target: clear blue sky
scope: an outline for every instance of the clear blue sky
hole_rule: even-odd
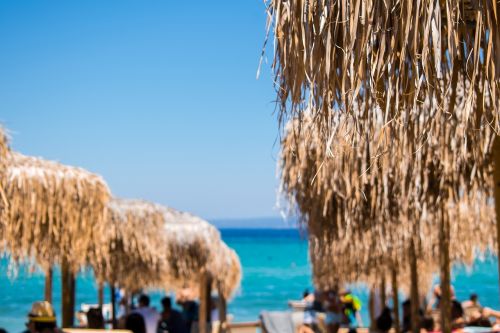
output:
[[[0,121],[11,131],[13,148],[27,154],[39,156],[86,168],[104,176],[116,196],[142,198],[196,213],[208,219],[241,217],[276,216],[276,160],[279,148],[277,119],[273,112],[275,95],[269,63],[263,65],[260,80],[255,79],[265,34],[266,15],[263,0],[197,1],[134,0],[16,1],[0,1]]]

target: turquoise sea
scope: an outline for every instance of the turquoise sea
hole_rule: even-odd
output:
[[[229,311],[237,321],[256,321],[261,310],[286,310],[288,300],[299,299],[305,288],[312,290],[311,274],[306,240],[294,229],[221,229],[222,236],[229,246],[235,249],[240,257],[243,268],[243,278],[240,289],[229,305]],[[44,278],[40,272],[28,273],[26,269],[21,269],[16,277],[8,276],[8,261],[4,258],[0,262],[0,326],[12,333],[21,332],[24,328],[25,316],[32,302],[43,298]],[[454,284],[459,301],[466,299],[471,292],[477,292],[483,305],[500,308],[498,285],[498,275],[496,258],[488,258],[484,261],[478,262],[470,271],[462,267],[454,268]],[[91,275],[88,273],[80,275],[77,281],[77,303],[95,303],[97,299],[96,287]],[[58,272],[55,272],[54,299],[56,311],[60,314],[60,284]],[[366,306],[367,291],[359,286],[355,291]],[[152,298],[154,305],[159,306],[160,293],[154,293]],[[363,315],[366,323],[367,314],[364,306]]]

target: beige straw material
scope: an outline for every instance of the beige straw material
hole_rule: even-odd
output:
[[[173,289],[180,289],[186,287],[198,288],[198,279],[203,272],[207,272],[215,286],[219,288],[226,298],[230,297],[238,287],[241,279],[241,267],[238,256],[222,241],[218,230],[206,221],[192,214],[175,210],[171,208],[165,208],[164,212],[165,222],[164,229],[167,240],[169,259],[169,276],[165,278],[165,285]]]
[[[8,201],[5,192],[5,188],[7,164],[8,155],[10,154],[10,149],[7,136],[6,131],[1,125],[0,127],[0,220],[6,220],[7,216]],[[0,253],[4,251],[5,246],[4,242],[3,229],[3,225],[4,224],[0,223]]]
[[[165,250],[165,240],[163,236],[163,221],[162,206],[140,200],[113,199],[108,203],[108,217],[106,225],[105,236],[102,243],[93,250],[92,255],[89,259],[89,263],[93,267],[97,280],[118,285],[130,291],[134,291],[144,288],[158,287],[161,283],[164,273],[165,263],[167,259],[167,254]]]
[[[1,221],[6,248],[14,261],[33,259],[45,267],[55,264],[60,264],[63,259],[67,260],[73,270],[76,271],[86,263],[88,254],[94,243],[98,242],[104,236],[106,215],[106,205],[110,197],[109,188],[101,177],[80,168],[68,166],[59,163],[28,156],[13,152],[8,158],[8,163],[6,175],[5,191],[9,205],[7,217]]]
[[[229,297],[238,287],[241,276],[241,268],[237,254],[223,243],[216,228],[200,218],[188,213],[178,211],[161,205],[140,200],[112,199],[108,205],[108,220],[103,242],[93,250],[95,255],[89,258],[89,263],[93,268],[99,281],[115,284],[130,291],[134,291],[146,288],[178,291],[186,287],[198,289],[201,272],[207,272],[214,282],[214,286],[219,287],[224,296]]]
[[[452,221],[450,235],[452,260],[469,263],[473,257],[491,248],[495,241],[494,213],[491,204],[491,170],[486,162],[491,152],[486,144],[482,164],[475,162],[475,157],[467,156],[458,162],[450,152],[458,143],[451,139],[442,146],[439,137],[426,136],[428,144],[412,151],[408,146],[390,145],[383,142],[391,139],[391,129],[379,121],[379,126],[371,134],[362,137],[356,134],[356,123],[347,116],[337,114],[335,118],[337,130],[327,143],[312,115],[306,115],[289,123],[282,145],[282,152],[280,164],[282,181],[281,190],[292,211],[296,211],[309,230],[311,237],[311,256],[316,285],[330,287],[337,283],[371,279],[385,273],[390,274],[393,263],[407,262],[409,244],[413,238],[417,243],[417,254],[419,258],[438,257],[437,227],[441,211],[446,211]],[[379,110],[372,110],[375,119],[383,113]]]
[[[273,32],[275,82],[282,124],[289,118],[302,115],[309,108],[314,110],[314,121],[322,128],[331,128],[331,110],[346,112],[354,117],[363,135],[370,125],[369,118],[374,106],[380,107],[384,112],[384,122],[390,126],[398,126],[399,119],[405,123],[407,137],[413,140],[433,126],[427,122],[415,132],[414,122],[409,121],[407,111],[415,109],[429,96],[435,96],[440,105],[459,89],[458,83],[465,77],[471,84],[463,93],[464,103],[464,113],[460,115],[450,114],[450,117],[458,117],[464,126],[477,129],[478,120],[498,128],[500,104],[500,4],[495,0],[466,1],[458,0],[435,1],[431,0],[404,1],[390,0],[350,0],[334,1],[330,0],[314,1],[300,0],[294,1],[268,0],[268,29]],[[359,113],[356,105],[366,105],[366,109]]]

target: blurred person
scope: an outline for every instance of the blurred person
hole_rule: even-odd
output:
[[[327,333],[337,333],[339,329],[342,322],[343,317],[342,312],[342,305],[338,291],[338,287],[335,287],[324,294],[323,300],[324,308],[326,313],[325,320],[325,324],[327,329]]]
[[[87,328],[94,329],[104,329],[105,327],[105,322],[101,307],[95,307],[89,309],[86,314],[87,324]]]
[[[479,302],[478,295],[474,293],[470,295],[469,300],[463,302],[462,306],[464,310],[466,324],[469,326],[473,326],[492,327],[492,323],[490,322],[490,318],[494,318],[497,324],[500,322],[500,312],[488,307],[483,307]]]
[[[26,326],[29,333],[58,333],[55,313],[52,306],[49,302],[43,301],[35,302],[32,305],[31,311],[28,313]]]
[[[142,315],[138,313],[131,313],[126,317],[125,322],[125,329],[129,330],[133,333],[147,333],[145,321],[143,315]]]
[[[172,307],[171,297],[164,297],[161,301],[163,309],[161,313],[161,318],[158,327],[158,333],[187,333],[189,332],[186,324],[181,313]]]
[[[360,312],[361,310],[362,304],[359,298],[354,295],[350,291],[346,291],[341,294],[341,301],[343,305],[343,313],[345,317],[345,322],[350,328],[361,327],[363,326],[363,324]]]
[[[316,298],[316,294],[309,293],[306,289],[303,294],[303,298],[302,300],[305,304],[303,322],[298,329],[298,333],[315,333],[320,332],[316,310],[315,305],[317,301]]]
[[[138,307],[131,312],[131,314],[139,314],[143,317],[146,329],[146,333],[157,333],[157,329],[160,318],[160,314],[152,307],[150,307],[150,298],[145,294],[141,294],[138,300]],[[127,316],[128,317],[131,315]]]

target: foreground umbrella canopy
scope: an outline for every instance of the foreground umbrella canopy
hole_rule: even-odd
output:
[[[94,243],[98,243],[104,234],[105,227],[106,205],[110,197],[109,188],[102,178],[83,169],[12,152],[9,156],[6,176],[5,191],[9,205],[7,216],[1,222],[6,249],[14,261],[33,259],[46,268],[65,260],[74,272],[84,265]]]
[[[466,101],[465,113],[461,118],[462,125],[474,127],[478,124],[473,121],[482,119],[498,125],[500,101],[500,4],[495,0],[466,1],[458,0],[436,1],[432,0],[414,1],[381,0],[309,1],[300,0],[292,1],[268,0],[269,28],[274,31],[276,88],[282,119],[304,112],[308,107],[314,109],[315,121],[323,127],[331,127],[330,110],[335,108],[349,113],[359,122],[362,133],[369,128],[370,108],[358,114],[355,105],[379,106],[385,113],[385,122],[402,117],[408,118],[407,111],[412,109],[428,96],[436,96],[439,104],[457,91],[457,82],[467,78],[472,84],[463,94]],[[431,128],[428,122],[425,129]],[[411,127],[411,122],[404,125]]]
[[[373,281],[390,274],[393,268],[397,268],[400,273],[407,276],[408,268],[402,265],[408,261],[409,250],[414,242],[416,255],[426,258],[427,268],[418,271],[433,272],[439,267],[437,222],[441,212],[435,202],[446,200],[443,206],[452,222],[450,233],[451,259],[470,264],[477,253],[492,249],[495,242],[495,224],[493,208],[489,200],[490,192],[480,192],[483,188],[490,189],[491,177],[483,170],[485,183],[480,186],[472,186],[464,181],[465,177],[458,179],[458,192],[445,198],[433,196],[432,186],[436,186],[433,174],[437,168],[419,168],[417,163],[436,160],[434,151],[424,147],[417,153],[411,154],[398,145],[385,150],[380,156],[371,157],[370,151],[376,149],[378,142],[386,140],[385,126],[380,122],[379,130],[363,139],[350,140],[354,128],[348,117],[338,116],[339,132],[326,144],[312,117],[306,116],[290,122],[287,128],[287,134],[283,140],[280,166],[282,170],[282,192],[308,228],[310,236],[310,253],[316,285],[320,288],[331,288],[340,282]],[[447,163],[444,155],[442,163]]]

